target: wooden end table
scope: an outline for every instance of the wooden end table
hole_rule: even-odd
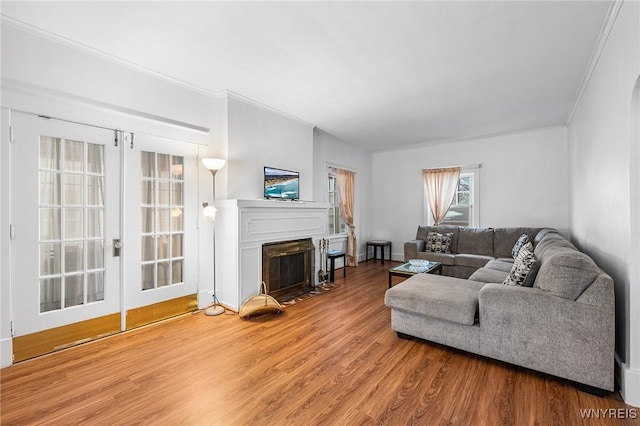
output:
[[[438,272],[442,276],[442,264],[439,262],[433,262],[429,261],[427,265],[423,266],[413,266],[408,262],[398,266],[389,269],[388,282],[388,287],[391,288],[392,286],[392,276],[395,276],[407,278],[414,275],[418,273],[434,273]]]
[[[366,258],[365,262],[368,262],[370,260],[369,255],[369,247],[373,246],[373,259],[375,263],[377,256],[377,250],[379,246],[381,254],[380,260],[382,264],[384,264],[385,258],[385,247],[389,247],[389,261],[391,261],[391,241],[385,240],[371,240],[366,242]]]
[[[346,270],[347,266],[346,261],[346,256],[344,252],[338,251],[327,251],[327,259],[330,265],[329,268],[329,282],[335,282],[335,259],[342,258],[344,263],[343,268],[343,278],[346,278]]]

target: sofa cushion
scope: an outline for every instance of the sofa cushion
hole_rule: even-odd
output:
[[[485,266],[489,261],[493,260],[493,257],[481,255],[471,254],[456,254],[454,261],[454,266],[462,266],[476,268],[481,268]]]
[[[458,241],[456,253],[485,255],[494,257],[493,243],[494,237],[492,228],[471,228],[465,227],[459,229]]]
[[[504,258],[511,257],[513,260],[512,250],[514,245],[520,236],[527,234],[529,241],[534,241],[541,228],[515,227],[510,228],[494,228],[494,257],[499,258]]]
[[[541,264],[545,262],[546,258],[556,253],[558,249],[562,248],[575,251],[578,251],[573,244],[557,233],[550,232],[535,245],[534,253],[536,257]]]
[[[542,290],[547,291],[556,296],[574,300],[578,298],[585,289],[589,287],[600,273],[600,270],[590,257],[572,248],[561,245],[557,245],[549,248],[545,253],[545,258],[541,263],[540,268],[535,281],[534,286]]]
[[[529,238],[527,234],[522,234],[515,243],[513,247],[512,246],[512,251],[511,253],[513,258],[516,259],[520,250],[525,244],[529,242]]]
[[[447,233],[443,234],[436,232],[430,232],[427,234],[427,238],[425,246],[425,251],[437,253],[451,253],[451,244],[453,233]]]
[[[528,287],[532,287],[534,283],[534,278],[537,273],[537,262],[533,252],[533,246],[531,242],[527,242],[519,251],[511,270],[505,279],[501,284],[508,285],[514,285]]]
[[[453,266],[454,264],[455,255],[451,254],[428,252],[417,252],[417,259],[423,259],[435,262],[439,262],[445,265],[449,266]]]
[[[478,293],[485,283],[432,274],[417,274],[386,291],[385,296],[385,304],[390,308],[413,313],[450,322],[466,325],[473,325],[476,321],[478,310]]]
[[[484,267],[477,270],[469,277],[469,280],[477,281],[487,283],[495,283],[499,284],[502,283],[509,273],[509,271],[505,271],[494,269],[488,267]]]
[[[489,261],[485,266],[485,268],[491,269],[503,272],[509,273],[514,263],[513,259],[506,260],[504,259],[495,259]]]
[[[534,246],[535,248],[539,242],[545,237],[550,234],[555,234],[560,235],[558,231],[556,229],[552,228],[541,228],[535,235],[533,240]]]
[[[457,250],[457,243],[459,231],[459,227],[455,226],[447,225],[443,225],[441,226],[418,226],[416,235],[416,239],[420,239],[426,242],[428,233],[431,232],[437,232],[443,234],[450,233],[452,234],[451,243],[451,251],[455,253]]]

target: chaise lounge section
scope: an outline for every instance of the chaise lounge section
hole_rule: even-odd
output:
[[[589,258],[555,230],[526,228],[481,229],[459,228],[457,237],[479,235],[479,241],[493,246],[480,253],[460,253],[468,255],[483,256],[483,264],[465,278],[427,274],[417,274],[387,291],[384,302],[391,310],[391,327],[401,336],[406,335],[420,338],[564,378],[592,388],[609,391],[614,390],[614,360],[615,314],[613,280]],[[522,234],[530,235],[538,270],[531,287],[503,284],[514,263],[512,255],[505,256]],[[457,275],[466,275],[471,267],[465,255],[463,262],[456,260],[461,247],[467,250],[471,245],[460,245],[459,238],[447,272]],[[450,233],[450,227],[438,227],[438,233]],[[489,232],[495,233],[490,244],[487,236]],[[433,253],[427,253],[426,257],[434,261]],[[411,241],[410,245],[421,246]]]

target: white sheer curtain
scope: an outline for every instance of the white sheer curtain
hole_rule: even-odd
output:
[[[427,169],[423,170],[424,186],[429,206],[433,219],[435,225],[440,224],[447,212],[455,196],[458,185],[460,173],[460,167],[452,167],[450,168]]]

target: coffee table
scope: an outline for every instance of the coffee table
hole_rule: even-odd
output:
[[[398,266],[389,269],[389,274],[388,278],[389,288],[393,287],[392,286],[392,276],[396,276],[403,277],[407,278],[418,273],[433,273],[437,272],[442,276],[442,264],[439,262],[433,262],[429,261],[428,265],[422,266],[413,266],[408,262]]]

